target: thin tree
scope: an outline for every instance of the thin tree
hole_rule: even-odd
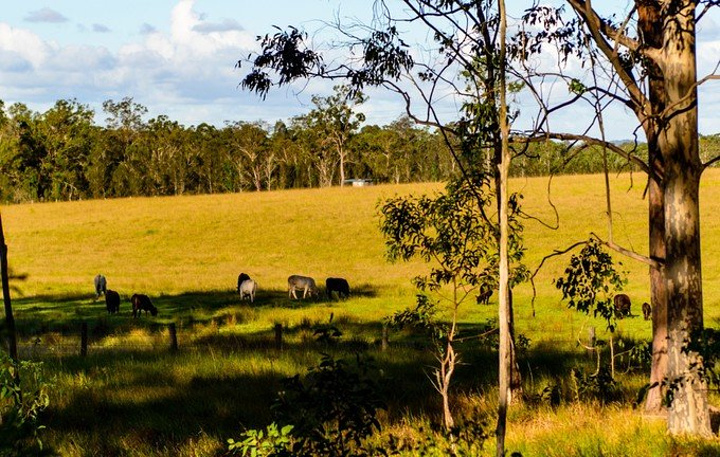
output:
[[[260,37],[261,51],[255,58],[244,61],[253,66],[240,85],[265,96],[272,87],[286,85],[300,78],[315,77],[346,80],[350,85],[349,96],[359,92],[366,86],[379,86],[397,94],[404,103],[407,116],[418,124],[438,127],[462,174],[469,180],[468,168],[480,168],[488,162],[497,166],[495,173],[499,212],[508,210],[500,207],[508,201],[501,198],[510,166],[506,138],[504,147],[501,136],[508,137],[508,127],[499,135],[500,116],[507,123],[509,117],[503,100],[503,116],[498,111],[498,98],[504,93],[505,69],[497,64],[505,55],[498,52],[498,26],[500,13],[495,3],[483,0],[468,1],[456,0],[404,0],[401,13],[386,1],[375,1],[375,24],[381,25],[374,29],[364,23],[354,29],[371,30],[368,38],[358,39],[352,26],[337,23],[336,28],[348,36],[350,49],[360,49],[359,55],[336,66],[326,64],[321,55],[306,46],[306,33],[295,28]],[[416,62],[410,47],[400,35],[398,24],[417,23],[425,27],[436,43],[435,53],[425,62]],[[465,116],[458,122],[451,124],[443,122],[436,107],[447,93],[453,93],[461,102]],[[503,336],[511,334],[512,315],[506,278],[503,278],[501,303]],[[502,364],[512,363],[512,346],[506,339],[501,359]],[[503,366],[501,395],[507,395],[510,377]],[[501,410],[503,417],[498,427],[499,442],[504,438],[504,415],[507,405],[504,400]],[[499,443],[498,452],[504,445]]]
[[[14,362],[18,362],[17,338],[13,313],[10,295],[9,277],[8,266],[8,249],[5,240],[2,222],[2,216],[0,213],[0,274],[2,281],[2,288],[5,316],[5,322],[7,329],[9,354]]]

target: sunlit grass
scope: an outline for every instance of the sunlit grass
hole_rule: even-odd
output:
[[[378,350],[383,318],[414,303],[416,292],[409,279],[425,271],[422,263],[386,263],[375,207],[379,199],[399,194],[422,194],[442,189],[439,184],[303,190],[169,198],[143,198],[3,206],[2,212],[12,271],[29,276],[12,295],[24,355],[45,360],[55,382],[49,419],[49,444],[61,455],[219,455],[228,437],[235,437],[246,427],[259,427],[271,420],[269,407],[283,377],[293,376],[318,362],[320,351],[350,357],[357,348],[367,349],[384,372],[381,384],[392,401],[382,416],[385,432],[413,436],[438,419],[437,399],[426,376],[433,359],[405,333],[390,334],[391,351]],[[625,401],[608,406],[566,400],[558,409],[532,403],[511,408],[508,448],[527,455],[702,455],[712,443],[674,440],[665,435],[663,422],[646,418],[629,406],[638,388],[646,381],[642,374],[620,375]],[[532,314],[530,285],[521,285],[515,292],[516,329],[531,339],[531,356],[523,367],[528,395],[534,395],[568,373],[573,364],[590,364],[576,346],[592,325],[605,340],[604,322],[566,309],[551,281],[562,274],[568,255],[548,260],[536,277],[535,318]],[[560,215],[560,225],[554,231],[533,220],[526,220],[527,265],[533,270],[545,255],[588,237],[591,231],[608,238],[601,176],[567,176],[554,179],[550,196]],[[492,433],[495,404],[493,359],[470,342],[461,347],[464,364],[458,370],[454,407],[460,418],[476,417],[486,420]],[[702,189],[705,324],[720,324],[719,243],[714,242],[720,228],[720,172],[708,170]],[[642,199],[644,183],[639,176],[613,175],[614,241],[643,254],[647,252],[647,202]],[[328,275],[348,278],[353,293],[348,301],[288,300],[285,281],[290,274],[312,275],[321,286]],[[551,225],[556,221],[547,197],[547,178],[514,179],[511,189],[523,192],[525,211]],[[649,297],[647,266],[617,256],[630,276],[627,288],[635,314]],[[107,316],[103,300],[93,301],[92,279],[98,272],[107,275],[109,288],[119,291],[123,300],[119,315]],[[471,298],[459,313],[465,337],[496,313],[495,306],[476,306]],[[158,317],[131,318],[128,298],[135,292],[147,293],[160,310]],[[260,284],[256,302],[240,302],[234,291],[239,272],[247,272]],[[650,338],[650,323],[636,317],[620,321],[618,333],[640,341]],[[344,333],[336,347],[316,343],[315,328],[335,324]],[[80,323],[89,324],[89,357],[78,357]],[[176,324],[180,352],[171,352],[168,325]],[[283,351],[275,350],[274,325],[284,326]],[[495,447],[491,439],[485,446],[489,456]]]

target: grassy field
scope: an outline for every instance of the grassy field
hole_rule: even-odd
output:
[[[44,361],[54,383],[45,443],[58,454],[70,456],[221,455],[227,438],[237,437],[244,428],[262,427],[272,420],[268,409],[283,377],[301,373],[319,360],[320,347],[313,340],[314,329],[331,319],[344,333],[342,345],[332,350],[347,355],[360,348],[369,350],[385,374],[383,388],[392,400],[382,418],[386,433],[406,434],[437,421],[438,399],[423,372],[434,361],[425,352],[401,345],[383,353],[377,349],[383,317],[414,304],[415,291],[409,279],[425,270],[421,263],[393,264],[386,262],[375,208],[380,199],[397,195],[429,193],[441,189],[439,184],[318,189],[171,198],[144,198],[5,206],[2,215],[11,268],[28,279],[14,283],[13,300],[24,356]],[[635,391],[645,382],[642,375],[624,375],[619,400],[608,406],[567,400],[554,409],[530,402],[511,411],[509,449],[532,455],[715,455],[716,444],[678,440],[665,436],[663,422],[644,417],[630,408]],[[523,373],[529,399],[553,382],[566,378],[574,364],[592,364],[576,346],[591,325],[605,338],[604,323],[567,309],[551,281],[562,273],[569,256],[550,259],[537,276],[536,317],[532,317],[530,285],[515,290],[517,330],[532,340]],[[560,217],[557,230],[530,219],[526,223],[527,265],[533,270],[545,255],[588,237],[591,232],[608,237],[602,176],[555,177],[549,191],[547,178],[515,179],[511,190],[523,192],[525,212],[555,226],[554,204]],[[703,179],[702,195],[705,322],[712,327],[720,325],[719,255],[720,173],[710,170]],[[494,402],[492,356],[469,343],[461,347],[466,363],[458,372],[455,406],[458,417],[486,419],[492,433]],[[647,250],[647,202],[642,199],[642,175],[613,176],[614,241],[644,254]],[[289,301],[285,281],[290,274],[312,275],[321,284],[327,276],[347,277],[354,293],[348,301]],[[649,297],[647,267],[616,255],[630,274],[626,291],[633,300],[635,314]],[[123,296],[120,315],[106,316],[103,302],[93,300],[92,278],[99,272],[107,276],[108,286]],[[134,293],[148,293],[161,312],[155,318],[132,319],[127,298]],[[460,317],[467,335],[494,315],[495,307],[466,304]],[[260,284],[255,304],[241,303],[234,292],[236,277],[243,270]],[[619,332],[624,338],[642,340],[650,338],[650,323],[636,317],[620,321]],[[78,358],[80,322],[88,322],[92,334],[88,358]],[[284,351],[275,351],[272,328],[278,322],[286,328]],[[168,323],[178,325],[179,353],[169,353]],[[408,335],[391,335],[391,342],[401,343]],[[490,441],[484,448],[490,456],[494,447]]]

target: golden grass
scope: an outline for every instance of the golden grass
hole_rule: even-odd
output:
[[[72,330],[84,319],[118,331],[92,340],[93,347],[113,351],[125,347],[150,348],[83,361],[66,359],[62,353],[50,361],[58,372],[54,408],[73,418],[88,408],[119,410],[137,408],[141,413],[124,412],[143,423],[161,422],[160,414],[175,411],[177,401],[190,402],[190,410],[218,409],[216,424],[249,423],[268,414],[261,405],[253,405],[246,411],[221,400],[230,396],[245,402],[272,394],[272,380],[302,372],[317,361],[317,355],[302,344],[313,338],[311,326],[328,322],[331,313],[342,328],[357,328],[345,336],[371,345],[378,336],[380,319],[415,302],[410,278],[426,270],[422,263],[392,264],[386,262],[376,212],[377,201],[389,196],[428,193],[443,189],[439,183],[359,188],[337,188],[165,198],[140,198],[5,206],[1,208],[12,271],[29,276],[27,281],[16,283],[23,295],[14,294],[18,323],[29,342],[37,332],[47,344],[78,344]],[[662,424],[651,422],[626,407],[606,408],[573,404],[559,410],[527,409],[510,414],[509,448],[530,455],[658,455],[702,448],[697,443],[676,442],[665,436]],[[545,255],[595,234],[608,237],[602,176],[562,176],[552,180],[551,199],[559,213],[559,227],[554,231],[531,219],[526,222],[527,265],[534,269]],[[551,282],[564,270],[568,255],[549,260],[537,276],[536,317],[532,318],[530,285],[520,286],[515,293],[517,330],[530,338],[533,345],[549,344],[559,353],[576,351],[576,338],[584,336],[588,326],[596,326],[603,337],[604,322],[568,310]],[[719,242],[720,169],[707,171],[701,190],[705,313],[706,325],[720,324]],[[168,425],[143,426],[141,432],[111,437],[107,455],[129,448],[128,455],[213,455],[229,436],[214,436],[212,429],[153,448],[149,430],[193,429],[189,419],[173,418]],[[647,202],[642,200],[643,176],[613,175],[614,241],[644,254],[647,250]],[[346,302],[291,302],[286,298],[286,277],[291,274],[313,275],[320,285],[328,275],[347,277],[355,294]],[[135,291],[149,294],[161,310],[157,318],[130,319],[127,300],[121,304],[121,315],[106,317],[103,301],[93,302],[92,278],[98,273],[107,275],[109,288],[119,291],[126,300]],[[524,211],[554,225],[554,215],[547,196],[548,178],[513,179],[511,189],[524,193]],[[296,331],[286,335],[286,343],[300,349],[279,355],[260,346],[242,353],[222,346],[243,347],[243,338],[264,338],[271,345],[271,328],[276,322]],[[636,313],[649,296],[647,266],[615,255],[629,273],[628,290]],[[92,446],[106,438],[68,430],[52,441],[60,455],[85,455],[77,443]],[[256,304],[240,303],[233,292],[237,275],[244,270],[260,283]],[[168,329],[151,325],[179,321],[179,340],[187,349],[175,358],[157,352],[168,346]],[[650,324],[639,317],[620,321],[620,334],[644,340],[650,337]],[[495,315],[495,307],[469,304],[460,312],[463,323],[480,323]],[[221,386],[211,400],[190,399],[188,392],[214,383]],[[473,405],[459,398],[460,411],[493,411],[493,403]],[[413,351],[398,350],[395,356],[413,361]],[[639,435],[662,444],[645,449]],[[228,394],[240,382],[242,393]],[[435,401],[427,384],[428,403]]]

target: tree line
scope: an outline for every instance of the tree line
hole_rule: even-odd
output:
[[[370,179],[377,183],[395,183],[445,181],[457,175],[458,171],[445,141],[438,132],[416,124],[407,117],[401,117],[387,125],[363,125],[364,118],[357,108],[366,97],[351,97],[340,87],[329,97],[313,97],[314,108],[308,113],[285,122],[226,122],[222,128],[205,123],[187,127],[162,114],[146,121],[147,108],[128,97],[118,101],[108,100],[103,103],[105,126],[96,125],[96,111],[75,100],[59,100],[45,112],[35,112],[20,102],[7,107],[0,99],[0,202],[53,201],[118,197],[221,193],[340,185],[347,178]],[[533,176],[564,173],[596,173],[604,170],[601,154],[563,142],[548,141],[518,148],[511,172],[514,176]],[[701,137],[701,148],[715,155],[720,148],[720,136]],[[631,169],[631,162],[610,154],[609,170],[616,171]],[[628,142],[625,147],[639,155],[647,154],[645,146]]]

